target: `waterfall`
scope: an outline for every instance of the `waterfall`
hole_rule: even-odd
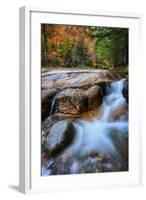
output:
[[[117,109],[121,107],[122,106],[126,105],[126,101],[124,97],[123,96],[122,92],[124,84],[126,80],[127,79],[121,79],[123,80],[113,82],[107,89],[107,95],[104,97],[102,106],[102,110],[103,114],[101,118],[101,121],[105,121],[106,122],[110,120],[111,114],[113,112]]]
[[[87,156],[94,152],[101,157],[107,156],[115,162],[119,164],[117,164],[120,170],[123,163],[123,158],[114,144],[111,138],[112,133],[117,134],[128,138],[128,110],[119,115],[115,121],[112,115],[119,109],[124,109],[127,105],[125,98],[123,96],[122,92],[125,81],[125,79],[121,79],[123,80],[116,81],[108,85],[106,93],[103,99],[103,102],[101,106],[102,114],[100,118],[95,118],[91,121],[86,121],[79,119],[75,120],[73,123],[76,130],[76,135],[72,144],[67,148],[64,151],[57,159],[60,159],[64,154],[66,158],[63,163],[59,165],[63,168],[66,167],[67,160],[71,160],[70,173],[82,173],[87,166],[92,166],[94,171],[94,168],[105,168],[112,171],[112,166],[111,162],[98,162],[93,158]],[[53,108],[56,100],[56,96],[55,96],[52,103],[51,111],[53,112]],[[87,158],[80,163],[80,158],[84,158],[86,156]],[[45,174],[47,173],[43,167],[44,173]]]
[[[55,105],[56,97],[57,99],[57,94],[53,97],[51,105],[50,114],[53,114]]]
[[[84,153],[85,154],[88,152],[95,151],[103,153],[103,154],[116,151],[112,143],[112,142],[108,136],[113,131],[117,131],[121,133],[122,134],[127,134],[128,132],[128,121],[122,116],[121,115],[118,121],[111,121],[111,114],[120,107],[125,105],[127,104],[125,99],[122,94],[123,85],[125,80],[126,79],[122,79],[122,80],[112,83],[108,89],[109,90],[110,88],[110,93],[104,97],[103,103],[102,106],[102,113],[103,113],[100,119],[94,119],[91,121],[76,120],[74,123],[74,127],[75,126],[77,130],[77,134],[76,139],[74,143],[71,148],[73,148],[71,151],[75,152],[77,150],[80,154]],[[79,144],[84,144],[81,149],[79,148]]]
[[[52,99],[51,107],[50,112],[50,114],[53,114],[55,109],[55,105],[58,94],[66,88],[62,87],[60,88],[59,88],[57,92]]]

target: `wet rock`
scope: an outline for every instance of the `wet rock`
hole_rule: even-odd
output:
[[[56,89],[44,89],[46,90],[42,90],[42,106],[41,110],[42,114],[42,120],[43,120],[47,117],[49,116],[51,107],[52,99],[53,97],[56,93]]]
[[[59,88],[64,87],[62,88],[79,87],[87,86],[95,84],[99,84],[105,82],[103,83],[108,82],[106,83],[113,81],[113,77],[109,71],[105,70],[100,70],[92,71],[90,70],[85,72],[80,70],[79,72],[73,72],[67,77],[64,76],[64,77],[55,81],[53,87],[55,88]],[[62,76],[61,74],[60,76]]]
[[[102,89],[98,86],[93,86],[87,89],[66,89],[61,92],[57,95],[56,102],[56,104],[57,112],[60,113],[74,115],[79,115],[84,112],[91,110],[98,107],[102,102],[103,95],[102,94]]]
[[[102,89],[98,86],[92,86],[94,87],[90,87],[87,91],[86,95],[88,96],[88,110],[91,110],[97,107],[102,103],[103,97]]]
[[[65,115],[80,116],[81,113],[86,112],[95,108],[99,105],[101,104],[104,91],[107,84],[112,82],[113,81],[113,77],[109,71],[105,70],[70,70],[68,71],[55,71],[49,72],[43,75],[42,76],[42,121],[43,121],[50,115],[54,114],[54,111],[56,111],[56,95],[59,103],[58,106],[57,114],[61,113]]]
[[[123,105],[121,106],[112,112],[111,111],[111,115],[109,121],[111,122],[124,120],[127,121],[128,119],[128,105]]]
[[[81,166],[81,172],[79,173],[92,173],[96,172],[97,167],[97,163],[98,164],[96,159],[91,157],[88,157],[82,161]]]
[[[128,80],[127,78],[124,84],[124,86],[122,92],[122,93],[128,104]]]
[[[128,163],[128,134],[123,134],[119,132],[115,131],[113,131],[110,136],[115,147],[117,151],[118,153],[119,151],[119,154],[124,161],[124,163]]]
[[[111,156],[107,154],[103,159],[103,160],[100,164],[99,168],[100,168],[102,172],[110,172],[114,171],[112,172],[119,171],[126,171],[126,168],[123,167],[123,161],[122,163],[117,160],[112,158]]]
[[[49,133],[46,139],[46,147],[48,151],[48,155],[51,156],[53,156],[57,154],[73,141],[73,139],[75,135],[75,129],[73,125],[70,121],[64,120],[60,121],[59,121],[53,125],[50,129]]]

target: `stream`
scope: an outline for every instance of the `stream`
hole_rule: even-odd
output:
[[[76,130],[76,134],[73,142],[57,155],[52,158],[48,160],[46,164],[42,166],[42,176],[45,176],[57,174],[68,174],[89,173],[100,172],[123,171],[128,171],[128,106],[126,100],[123,96],[122,92],[125,82],[125,78],[117,81],[107,84],[106,89],[106,93],[104,97],[103,96],[103,101],[100,107],[101,113],[100,117],[94,117],[92,120],[88,121],[81,119],[77,119],[73,120],[73,124]],[[51,112],[53,112],[53,108],[55,103],[55,98],[52,103]]]

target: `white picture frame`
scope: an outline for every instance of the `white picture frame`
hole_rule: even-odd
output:
[[[142,181],[142,145],[140,117],[140,108],[137,102],[140,104],[140,92],[139,90],[140,84],[138,80],[136,85],[135,80],[139,78],[140,70],[141,72],[140,57],[141,31],[141,25],[142,17],[140,14],[122,13],[91,11],[60,11],[43,8],[24,7],[20,9],[20,77],[20,149],[19,147],[20,155],[19,159],[20,171],[19,179],[20,177],[20,191],[24,193],[43,192],[68,190],[77,189],[95,189],[101,187],[131,186],[140,185]],[[129,171],[127,172],[102,173],[78,175],[64,175],[41,177],[40,172],[40,123],[40,77],[41,77],[40,72],[40,23],[50,23],[84,25],[111,26],[112,27],[125,27],[129,28],[129,84],[129,99],[130,97],[129,113]]]

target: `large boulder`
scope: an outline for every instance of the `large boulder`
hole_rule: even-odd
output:
[[[42,122],[49,116],[53,114],[61,115],[62,114],[66,116],[69,115],[72,117],[80,116],[81,113],[92,110],[93,109],[100,105],[102,101],[102,97],[107,84],[113,81],[113,77],[112,77],[110,72],[106,70],[72,70],[66,71],[60,70],[62,71],[51,71],[42,75],[42,112]]]
[[[63,78],[59,78],[58,76],[58,80],[55,80],[53,87],[56,88],[62,88],[79,87],[88,86],[96,84],[105,83],[105,82],[107,83],[113,81],[113,77],[112,77],[110,72],[106,70],[104,70],[90,71],[90,70],[85,72],[83,71],[73,72],[68,75],[70,76],[62,76],[62,74],[59,75]]]
[[[92,86],[92,87],[84,89],[82,88],[70,88],[66,89],[59,93],[56,97],[56,103],[55,101],[56,107],[56,112],[58,113],[74,115],[79,115],[84,112],[91,110],[98,107],[102,102],[103,97],[102,90],[99,86]]]
[[[62,150],[68,145],[71,143],[75,135],[76,130],[75,129],[72,123],[72,122],[65,120],[61,120],[54,124],[50,129],[47,137],[46,138],[46,149],[48,152],[48,156],[53,156],[57,154]]]

